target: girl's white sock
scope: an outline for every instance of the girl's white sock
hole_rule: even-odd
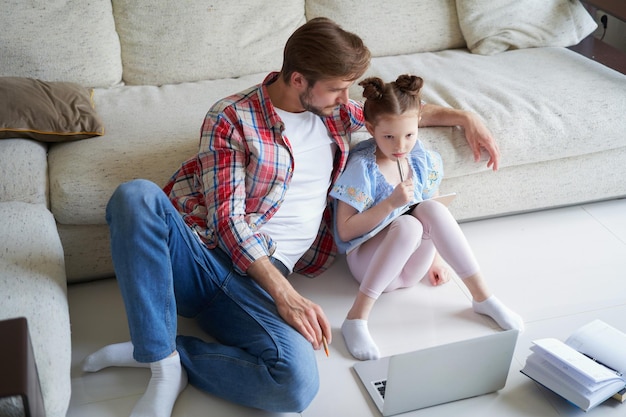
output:
[[[87,372],[96,372],[107,367],[115,366],[124,367],[142,367],[146,368],[150,366],[150,364],[137,362],[133,357],[133,346],[131,341],[108,345],[86,357],[83,363],[83,370]]]
[[[473,300],[473,310],[477,313],[489,316],[504,330],[516,329],[520,331],[520,332],[524,330],[524,323],[522,318],[516,313],[511,310],[502,303],[493,295],[482,302],[477,302]]]
[[[150,363],[150,367],[152,374],[151,378],[145,393],[135,406],[130,417],[170,417],[174,405],[180,393],[187,386],[187,375],[181,364],[179,355],[176,351],[174,355],[166,358],[160,361]]]
[[[377,346],[371,337],[369,331],[367,324],[367,320],[357,319],[352,320],[346,319],[342,325],[342,333],[349,352],[357,359],[362,360],[378,359],[381,356]]]

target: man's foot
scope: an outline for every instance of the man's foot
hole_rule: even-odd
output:
[[[473,301],[473,310],[477,313],[489,316],[504,330],[516,329],[522,332],[524,329],[524,323],[522,318],[503,304],[493,295],[482,302]]]
[[[370,335],[367,324],[367,320],[357,319],[352,320],[346,319],[342,325],[341,330],[349,352],[357,359],[362,360],[378,359],[380,355],[378,348]]]
[[[148,363],[137,362],[133,357],[134,347],[130,341],[122,343],[108,345],[88,356],[83,363],[83,370],[87,372],[96,372],[102,369],[113,366],[122,367],[129,367],[150,368],[152,375],[145,393],[135,406],[130,417],[170,417],[174,405],[180,393],[186,386],[188,381],[186,371],[182,368],[178,351],[166,358],[156,362]]]
[[[115,366],[124,367],[142,367],[146,368],[150,366],[150,364],[137,362],[133,357],[133,352],[134,348],[131,341],[108,345],[86,357],[83,363],[83,371],[88,372],[96,372],[107,367]]]
[[[182,367],[180,357],[176,351],[175,354],[164,359],[150,364],[152,375],[147,390],[135,406],[130,417],[170,417],[174,405],[180,393],[186,386],[188,381],[186,372]]]

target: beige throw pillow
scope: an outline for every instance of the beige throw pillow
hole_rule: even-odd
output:
[[[278,70],[282,63],[282,52],[287,39],[304,21],[304,0],[284,0],[260,1],[256,0],[222,1],[190,0],[182,2],[175,0],[161,0],[157,2],[130,0],[112,0],[116,26],[122,47],[123,75],[124,82],[129,85],[160,85],[235,77]]]
[[[578,0],[456,0],[460,26],[468,47],[474,54],[491,55],[511,49],[554,46],[563,47],[575,45],[594,31],[598,26]]]
[[[68,81],[91,87],[105,87],[117,85],[121,80],[122,74],[121,49],[112,10],[111,0],[3,0],[0,4],[0,73],[4,76],[25,77],[55,81]]]
[[[344,29],[355,33],[362,38],[374,57],[419,53],[466,47],[458,22],[455,0],[341,0],[306,0],[306,20],[321,16],[329,17],[341,25]]]

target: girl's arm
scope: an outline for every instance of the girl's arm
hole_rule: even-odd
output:
[[[358,210],[343,201],[338,200],[336,218],[336,224],[339,237],[342,241],[346,242],[363,235],[374,229],[381,222],[396,208],[401,207],[409,202],[413,196],[414,188],[410,178],[397,185],[391,195],[384,200],[362,212],[358,212]]]
[[[473,153],[476,162],[480,160],[481,149],[485,149],[488,153],[490,157],[486,165],[496,171],[499,165],[500,155],[499,147],[491,133],[477,114],[467,111],[449,108],[432,104],[424,104],[422,108],[420,126],[461,126],[464,130],[466,139]]]

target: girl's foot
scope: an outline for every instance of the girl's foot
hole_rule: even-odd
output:
[[[349,352],[357,359],[364,360],[378,359],[380,355],[378,348],[370,335],[367,324],[367,320],[357,319],[352,320],[346,319],[342,325],[341,330]]]
[[[506,330],[515,329],[521,332],[524,330],[524,323],[522,318],[503,304],[493,295],[481,302],[472,301],[473,310],[477,313],[489,316],[503,329]]]

